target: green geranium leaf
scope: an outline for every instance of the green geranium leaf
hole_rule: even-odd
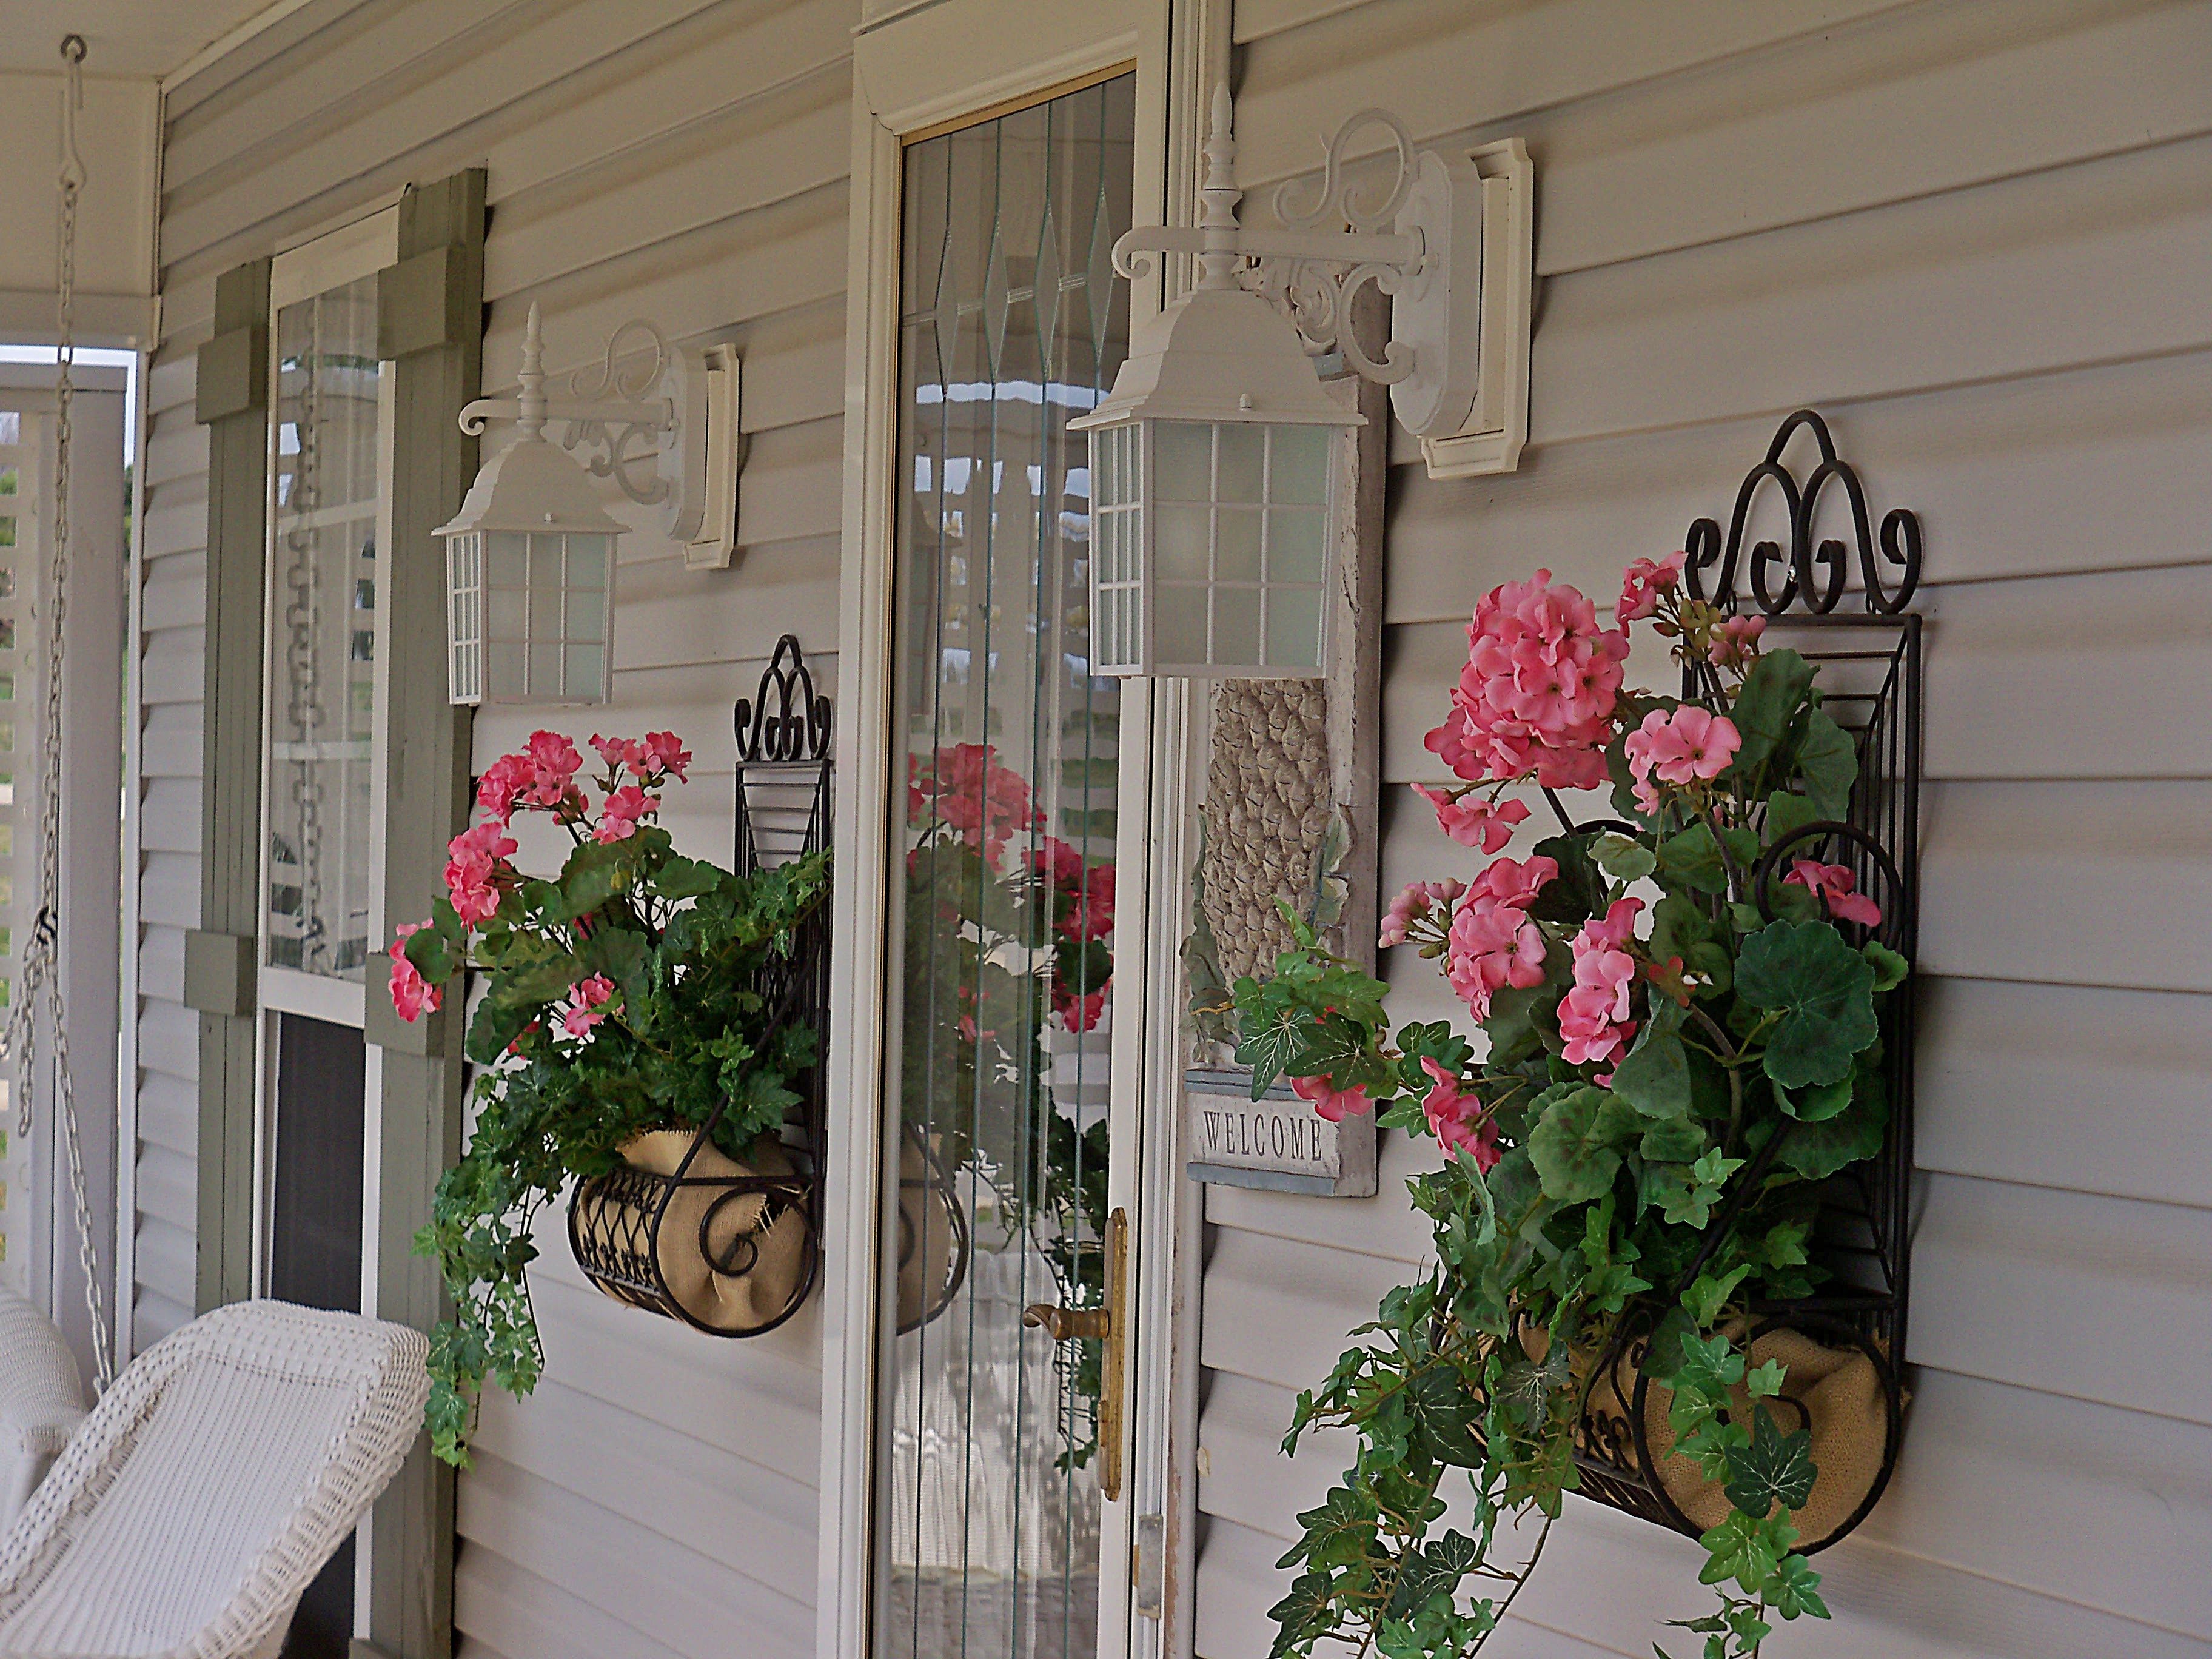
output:
[[[1705,893],[1720,893],[1727,888],[1727,873],[1718,842],[1706,823],[1699,822],[1661,842],[1656,866],[1666,879]]]
[[[1647,1128],[1638,1145],[1639,1155],[1649,1164],[1690,1164],[1709,1147],[1709,1136],[1701,1124],[1687,1117],[1660,1121]]]
[[[1741,781],[1770,759],[1784,739],[1813,684],[1814,670],[1796,651],[1783,648],[1763,653],[1753,665],[1739,691],[1729,714],[1742,741],[1727,776],[1733,781]]]
[[[672,856],[661,866],[654,882],[663,896],[672,899],[695,897],[715,890],[725,873],[715,865],[680,856]]]
[[[1768,1034],[1763,1067],[1774,1082],[1786,1089],[1829,1084],[1849,1076],[1855,1054],[1875,1042],[1880,1033],[1872,1003],[1875,969],[1827,923],[1776,921],[1745,940],[1735,973],[1735,991],[1747,1003],[1781,1016]]]
[[[1740,1512],[1765,1518],[1778,1504],[1784,1511],[1801,1509],[1810,1496],[1818,1474],[1812,1457],[1810,1431],[1802,1429],[1784,1435],[1766,1404],[1755,1406],[1751,1444],[1727,1454],[1726,1496]]]
[[[1849,1108],[1854,1093],[1854,1077],[1848,1075],[1834,1083],[1807,1088],[1794,1096],[1778,1087],[1774,1091],[1778,1105],[1787,1114],[1806,1123],[1818,1123],[1836,1116]]]
[[[1611,1089],[1645,1117],[1677,1120],[1688,1115],[1692,1098],[1687,1054],[1679,1034],[1686,1011],[1676,1004],[1653,993],[1655,1007],[1630,1052],[1614,1070]]]
[[[1875,940],[1869,940],[1862,947],[1862,953],[1875,969],[1874,992],[1878,994],[1890,991],[1904,982],[1911,973],[1911,964],[1906,957]]]
[[[1725,995],[1733,985],[1733,962],[1725,947],[1716,942],[1708,940],[1692,945],[1685,960],[1686,969],[1698,975],[1702,983],[1695,988],[1695,994],[1702,1000]]]
[[[1769,797],[1763,822],[1763,841],[1769,847],[1808,824],[1830,816],[1816,810],[1812,801],[1802,794],[1782,791]]]
[[[1591,850],[1597,866],[1618,882],[1632,883],[1651,874],[1658,861],[1652,850],[1639,842],[1612,831],[1596,836]]]
[[[1595,1200],[1608,1190],[1621,1164],[1621,1145],[1639,1136],[1644,1124],[1636,1113],[1608,1090],[1583,1085],[1548,1105],[1530,1136],[1528,1150],[1545,1196],[1560,1203]]]
[[[1803,779],[1810,804],[1820,819],[1844,819],[1849,812],[1851,793],[1858,775],[1858,762],[1855,744],[1826,713],[1816,708],[1810,712],[1796,753],[1796,769]]]
[[[1861,1075],[1846,1109],[1820,1122],[1801,1122],[1790,1130],[1777,1158],[1782,1164],[1808,1181],[1822,1181],[1852,1164],[1877,1155],[1881,1147],[1888,1115],[1877,1076]]]

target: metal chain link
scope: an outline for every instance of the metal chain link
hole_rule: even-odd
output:
[[[40,908],[24,956],[20,1000],[9,1016],[4,1042],[16,1060],[19,1138],[30,1135],[35,1066],[34,1021],[41,1004],[47,1013],[63,1139],[72,1197],[99,1392],[104,1393],[114,1379],[114,1365],[94,1237],[94,1224],[72,1085],[65,999],[58,956],[61,876],[63,751],[61,719],[70,532],[74,343],[73,337],[77,211],[85,174],[76,139],[76,115],[82,104],[82,64],[87,50],[83,38],[71,33],[60,46],[65,66],[58,313],[55,456],[52,542],[46,584],[45,726],[41,734]]]

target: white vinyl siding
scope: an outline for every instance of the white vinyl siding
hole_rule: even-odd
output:
[[[1370,103],[1400,112],[1423,142],[1527,135],[1539,170],[1531,447],[1514,476],[1436,483],[1398,434],[1386,608],[1384,891],[1465,862],[1404,785],[1440,775],[1421,740],[1445,706],[1476,598],[1542,565],[1607,604],[1627,559],[1672,550],[1694,516],[1719,516],[1789,409],[1821,408],[1881,510],[1909,505],[1925,525],[1929,656],[1911,1419],[1889,1495],[1856,1535],[1817,1559],[1836,1620],[1777,1634],[1790,1653],[2003,1659],[2212,1655],[2212,1379],[2203,1365],[2212,1270],[2212,9],[2199,4],[1536,3],[1473,9],[1451,0],[1241,0],[1238,134],[1248,190],[1316,164],[1314,136]],[[1328,1202],[1217,1188],[1209,1193],[1197,1650],[1207,1659],[1259,1659],[1294,1522],[1349,1461],[1342,1441],[1278,1453],[1292,1403],[1428,1247],[1401,1183],[1431,1152],[1389,1135],[1376,1200]],[[1524,1656],[1648,1655],[1661,1619],[1704,1612],[1695,1544],[1574,1498],[1498,1650]],[[1393,959],[1405,1017],[1466,1018],[1426,963]]]
[[[619,324],[642,316],[673,339],[734,339],[743,357],[744,464],[738,551],[728,571],[689,572],[651,510],[609,501],[627,525],[617,581],[614,705],[605,709],[486,710],[475,722],[475,770],[544,725],[574,734],[673,728],[699,757],[691,785],[671,788],[666,822],[686,849],[726,862],[732,848],[732,702],[751,691],[780,633],[797,633],[823,688],[834,695],[851,5],[835,0],[586,0],[566,5],[433,0],[364,7],[316,0],[170,94],[161,228],[166,340],[153,377],[147,621],[148,695],[187,700],[148,709],[147,1012],[141,1017],[140,1340],[185,1316],[191,1300],[194,1017],[180,1007],[181,933],[195,907],[205,434],[191,422],[191,353],[207,335],[218,274],[465,166],[488,167],[486,392],[512,392],[528,304],[542,304],[551,368],[583,367]],[[457,1650],[475,1659],[693,1658],[743,1649],[764,1659],[811,1650],[821,1347],[815,1308],[764,1339],[723,1342],[609,1301],[583,1284],[555,1212],[532,1276],[548,1368],[531,1401],[490,1395],[459,1497]],[[181,797],[174,851],[156,854],[151,799],[167,789]]]

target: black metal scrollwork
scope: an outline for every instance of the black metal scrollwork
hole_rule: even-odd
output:
[[[1850,549],[1838,538],[1812,541],[1815,513],[1822,492],[1832,481],[1840,483],[1848,500],[1867,609],[1873,615],[1900,614],[1918,586],[1921,562],[1921,531],[1917,515],[1907,507],[1893,508],[1881,521],[1878,536],[1873,526],[1863,486],[1854,466],[1839,458],[1826,421],[1814,410],[1798,410],[1784,420],[1760,464],[1753,468],[1739,489],[1725,541],[1716,520],[1703,517],[1692,523],[1686,543],[1686,581],[1692,597],[1735,610],[1742,603],[1737,586],[1750,510],[1762,485],[1771,483],[1780,492],[1790,513],[1790,546],[1763,539],[1751,547],[1747,575],[1751,597],[1764,615],[1778,617],[1800,602],[1809,615],[1832,613],[1847,588]],[[1801,486],[1781,457],[1800,428],[1813,433],[1820,458]],[[1785,575],[1778,592],[1771,579],[1777,566]],[[1705,574],[1718,566],[1711,592]],[[1888,572],[1896,575],[1893,591],[1888,584]]]
[[[819,763],[829,758],[832,722],[830,699],[817,693],[797,637],[787,633],[779,639],[754,699],[738,699],[733,724],[740,764]]]

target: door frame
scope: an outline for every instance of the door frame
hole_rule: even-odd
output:
[[[878,1477],[886,1038],[893,825],[903,820],[893,786],[898,346],[904,143],[915,137],[1004,112],[1122,64],[1137,72],[1134,223],[1192,222],[1197,144],[1212,86],[1228,70],[1231,0],[1031,0],[1020,31],[1006,30],[993,0],[868,0],[854,44],[842,525],[838,732],[830,1097],[845,1103],[825,1168],[823,1412],[816,1651],[820,1659],[868,1659],[872,1639],[880,1491]],[[1188,1651],[1190,1516],[1194,1511],[1194,1376],[1199,1202],[1182,1183],[1176,1132],[1182,907],[1158,899],[1181,891],[1189,727],[1188,684],[1131,680],[1121,693],[1118,817],[1152,833],[1123,840],[1117,871],[1117,976],[1137,989],[1113,1024],[1110,1198],[1134,1212],[1125,1498],[1102,1504],[1099,1659]],[[1169,1593],[1160,1617],[1133,1615],[1132,1546],[1138,1514],[1165,1516]],[[1158,311],[1169,293],[1159,276],[1133,285],[1132,323]]]

